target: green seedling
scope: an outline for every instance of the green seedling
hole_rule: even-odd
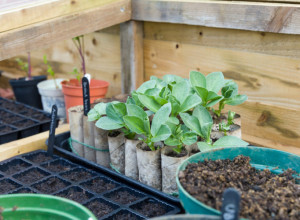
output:
[[[234,120],[235,112],[229,111],[228,112],[228,116],[227,123],[224,121],[223,120],[220,124],[219,122],[219,131],[225,132],[224,133],[224,135],[227,136],[227,131],[231,130],[230,129],[230,126],[234,124]]]
[[[124,121],[127,126],[131,131],[142,135],[146,137],[140,138],[143,142],[147,144],[152,151],[155,151],[155,146],[153,145],[157,142],[166,140],[171,134],[171,130],[166,124],[167,121],[171,112],[171,104],[167,103],[160,108],[155,114],[152,121],[150,126],[150,121],[148,116],[146,112],[140,107],[136,105],[131,104],[127,104],[127,109],[128,115],[123,117]]]
[[[28,60],[29,61],[25,62],[19,58],[17,58],[15,59],[18,64],[22,70],[24,70],[27,74],[27,79],[30,80],[32,79],[31,68],[31,59],[30,52],[28,52]]]
[[[44,64],[48,65],[47,66],[47,73],[51,76],[54,81],[55,87],[57,89],[59,88],[56,82],[55,77],[55,72],[54,72],[52,67],[51,66],[48,62],[47,57],[45,54],[43,57]]]
[[[85,53],[84,40],[84,36],[82,35],[80,36],[79,36],[72,38],[72,40],[75,46],[78,51],[80,58],[81,62],[81,66],[82,74],[80,74],[77,68],[74,68],[72,74],[76,75],[76,77],[80,85],[80,79],[86,74],[86,70]]]

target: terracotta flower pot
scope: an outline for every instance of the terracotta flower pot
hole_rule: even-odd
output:
[[[77,79],[72,79],[69,81],[64,81],[60,84],[62,84],[62,91],[64,95],[66,109],[67,115],[67,121],[68,119],[68,112],[67,110],[71,107],[79,105],[83,105],[83,97],[82,86],[80,85],[79,84]],[[107,81],[92,79],[91,78],[90,87],[90,102],[92,103],[97,99],[105,97],[109,84]]]

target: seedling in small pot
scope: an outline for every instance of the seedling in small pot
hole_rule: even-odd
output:
[[[224,85],[225,84],[225,80],[222,72],[215,72],[211,73],[206,76],[205,77],[202,73],[195,71],[191,71],[190,74],[190,83],[193,89],[196,93],[202,99],[202,103],[201,105],[205,107],[210,111],[211,107],[220,102],[223,98],[223,96],[218,95],[218,94],[220,90]]]
[[[30,80],[32,79],[31,70],[31,59],[30,52],[28,52],[28,62],[25,62],[20,59],[21,58],[16,58],[16,60],[21,69],[25,71],[27,74],[26,80]]]
[[[124,116],[123,118],[126,125],[131,131],[137,134],[144,135],[146,138],[140,138],[143,142],[147,144],[152,151],[155,151],[156,149],[154,145],[157,142],[166,140],[171,134],[171,130],[166,124],[167,121],[171,112],[171,104],[167,103],[160,108],[155,114],[152,121],[150,126],[150,121],[148,116],[146,112],[140,107],[136,105],[131,104],[127,104],[127,111],[128,115]]]
[[[220,118],[221,112],[224,108],[226,104],[229,105],[234,106],[239,105],[243,103],[248,99],[247,95],[242,95],[238,94],[238,85],[234,82],[232,80],[228,80],[225,84],[221,91],[223,98],[221,101],[220,99],[219,108],[218,110],[213,110],[214,113]]]
[[[44,64],[48,65],[47,66],[47,72],[52,78],[54,82],[55,86],[56,90],[57,89],[59,88],[56,82],[55,77],[55,72],[54,72],[52,67],[48,62],[47,57],[45,54],[43,58]]]
[[[231,130],[230,129],[230,126],[234,124],[234,120],[235,112],[229,111],[228,110],[228,115],[227,122],[226,124],[223,120],[220,124],[219,122],[219,131],[225,132],[224,133],[225,137],[227,135],[227,131]]]

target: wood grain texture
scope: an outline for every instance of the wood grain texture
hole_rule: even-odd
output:
[[[17,55],[24,52],[37,50],[37,49],[49,47],[53,43],[80,35],[88,33],[127,21],[131,18],[131,7],[130,0],[118,0],[113,3],[89,9],[69,15],[51,19],[24,27],[0,33],[0,60]]]
[[[24,1],[12,1],[8,3],[0,3],[0,20],[1,24],[0,28],[0,32],[2,32],[25,26],[39,22],[48,20],[54,18],[68,15],[76,13],[85,10],[113,3],[119,0],[103,0],[99,1],[95,0],[39,0]]]
[[[143,63],[144,65],[143,54],[143,22],[130,21],[123,23],[120,27],[121,49],[121,67],[122,89],[122,93],[129,93],[135,89],[140,85],[141,85],[144,80],[144,68]]]
[[[14,141],[0,145],[0,161],[2,161],[18,155],[33,151],[41,149],[46,150],[47,150],[47,147],[45,143],[49,136],[49,131],[47,131],[29,137]],[[69,124],[63,124],[57,128],[55,133],[58,134],[69,131]]]
[[[247,2],[230,2],[218,1],[176,0],[132,0],[132,19],[137,20],[159,22],[177,23],[182,24],[198,25],[210,27],[226,28],[269,32],[295,34],[300,34],[300,6],[295,4],[286,4]]]
[[[240,30],[217,28],[213,28],[201,26],[178,24],[164,23],[144,22],[144,35],[145,39],[153,40],[170,41],[181,43],[193,44],[197,45],[227,49],[252,52],[298,58],[300,57],[300,35],[293,35],[259,32]]]
[[[121,77],[120,44],[120,39],[119,34],[107,34],[105,30],[104,32],[98,32],[85,35],[85,55],[87,66],[87,71],[96,79],[100,79],[108,81],[110,84],[107,95],[109,97],[121,93]],[[47,69],[45,64],[43,64],[43,57],[45,53],[49,61],[57,75],[58,78],[74,78],[73,74],[69,74],[75,66],[76,67],[80,68],[80,60],[78,56],[78,53],[71,40],[65,40],[67,41],[62,41],[55,44],[49,48],[35,51],[31,53],[32,61],[33,75],[45,75]],[[12,78],[23,76],[26,75],[24,71],[20,70],[14,58],[0,61],[0,69],[1,69],[14,74],[7,75],[7,77]],[[26,54],[20,54],[20,58],[26,59]]]
[[[226,77],[235,80],[239,85],[239,91],[248,95],[250,100],[285,107],[300,109],[300,98],[298,94],[300,94],[300,59],[262,54],[208,47],[190,44],[186,44],[174,42],[153,40],[144,40],[145,73],[146,81],[151,75],[155,75],[161,77],[165,74],[176,74],[187,78],[190,70],[197,70],[206,74],[215,71],[222,71]]]

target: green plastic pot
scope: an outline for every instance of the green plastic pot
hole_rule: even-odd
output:
[[[98,220],[88,209],[76,202],[63,198],[55,196],[40,194],[11,194],[9,195],[4,195],[0,196],[0,208],[5,209],[1,212],[0,210],[0,219],[9,220],[18,220],[22,219],[39,220]]]
[[[186,212],[191,214],[218,215],[222,214],[217,210],[210,207],[204,204],[189,194],[182,186],[179,181],[178,175],[180,171],[185,170],[186,166],[191,163],[196,163],[200,161],[204,161],[206,159],[216,160],[219,159],[232,159],[239,155],[249,156],[251,160],[250,163],[252,166],[260,170],[265,169],[270,169],[274,173],[278,174],[283,172],[282,169],[285,170],[290,168],[300,174],[300,157],[294,154],[268,148],[256,147],[234,147],[230,148],[226,148],[218,149],[196,154],[192,156],[187,159],[178,167],[176,175],[176,180],[178,187],[180,200]]]

